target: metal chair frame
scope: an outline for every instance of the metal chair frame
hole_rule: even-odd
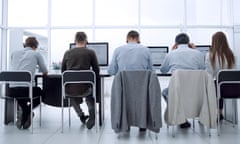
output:
[[[34,99],[32,94],[33,92],[32,85],[33,87],[32,76],[31,72],[27,71],[22,71],[23,70],[19,71],[1,71],[0,74],[0,83],[2,86],[8,84],[19,84],[23,85],[28,86],[29,90],[29,96],[27,97],[23,97],[19,98],[7,96],[1,96],[2,99],[13,99],[14,101],[14,124],[16,120],[17,103],[17,99],[21,99],[28,98],[30,99],[31,107],[31,122],[32,126],[31,131],[33,134],[33,114],[32,116],[33,108],[33,99]],[[41,125],[41,101],[42,103],[41,95],[40,98],[40,127]]]
[[[70,100],[73,96],[67,96],[65,92],[65,86],[68,84],[90,84],[92,87],[92,92],[94,100],[95,114],[95,121],[96,133],[97,131],[97,126],[98,126],[97,122],[96,97],[96,79],[95,72],[91,70],[67,70],[62,73],[62,132],[63,134],[64,116],[64,99],[68,99],[69,117],[69,128],[71,124]],[[84,97],[81,95],[77,96],[75,97]]]

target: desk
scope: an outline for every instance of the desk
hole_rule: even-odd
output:
[[[42,88],[44,93],[43,96],[43,102],[48,105],[57,107],[61,107],[62,88],[61,74],[51,74],[51,73],[47,75],[49,76],[36,75],[35,80],[36,84],[38,84],[38,79],[41,78],[42,78]],[[103,74],[100,74],[100,80],[97,80],[96,91],[97,89],[96,95],[97,93],[97,100],[99,112],[99,121],[100,127],[103,123],[104,119],[104,80],[105,77],[110,77],[110,75],[105,73],[101,73]],[[67,100],[64,101],[64,106],[67,106]]]

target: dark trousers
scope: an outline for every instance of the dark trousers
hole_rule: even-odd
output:
[[[13,88],[9,88],[9,96],[16,98],[17,98],[17,101],[23,112],[23,119],[26,119],[29,114],[30,114],[31,110],[30,99],[28,98],[29,96],[29,88],[27,87],[11,87]],[[35,98],[40,96],[42,95],[42,91],[41,88],[37,87],[33,87],[33,93],[32,95],[34,99],[33,100],[33,108],[37,107],[40,103],[40,98]]]

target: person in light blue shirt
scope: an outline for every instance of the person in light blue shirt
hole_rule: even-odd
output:
[[[182,69],[185,70],[198,70],[200,69],[204,70],[205,69],[204,56],[200,51],[196,50],[194,44],[190,43],[190,41],[188,35],[184,33],[181,33],[177,35],[175,39],[175,43],[173,47],[171,52],[167,54],[161,67],[160,66],[160,71],[163,73],[171,73],[175,71],[176,70]],[[168,97],[168,88],[165,88],[162,92],[162,94],[165,100],[167,101]],[[187,128],[191,126],[189,122],[187,120],[185,123],[181,124],[180,125],[181,128]]]
[[[11,68],[10,68],[12,71],[23,70],[31,71],[32,79],[34,79],[35,75],[35,71],[38,66],[39,70],[44,74],[42,75],[47,75],[48,71],[43,58],[42,56],[37,50],[39,44],[38,40],[34,37],[29,37],[25,40],[24,49],[19,50],[15,51],[11,54]],[[20,107],[18,110],[16,126],[20,129],[27,129],[30,127],[31,123],[30,116],[31,118],[31,105],[29,104],[30,100],[28,99],[23,99],[29,96],[29,88],[25,85],[21,85],[11,84],[10,87],[9,91],[9,95],[12,97],[18,98],[17,101]],[[40,103],[39,98],[36,98],[43,94],[41,88],[37,86],[33,85],[32,89],[33,93],[32,95],[34,99],[33,102],[33,108],[37,107]]]
[[[151,54],[148,48],[140,44],[139,32],[131,30],[127,35],[127,44],[126,44],[115,49],[114,53],[113,54],[112,60],[110,64],[108,69],[108,73],[111,75],[115,75],[117,73],[121,71],[128,70],[152,70],[152,65]]]

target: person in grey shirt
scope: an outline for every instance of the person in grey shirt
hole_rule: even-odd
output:
[[[148,48],[140,44],[139,32],[132,30],[127,34],[127,44],[121,46],[115,49],[114,53],[113,54],[112,60],[108,69],[108,73],[111,75],[115,75],[117,72],[127,70],[152,70],[152,65],[151,54]]]
[[[40,71],[42,71],[43,75],[47,75],[48,71],[44,62],[43,58],[40,53],[36,51],[39,44],[39,43],[35,37],[29,37],[25,40],[24,49],[18,50],[13,52],[11,56],[11,70],[15,71],[20,70],[25,70],[30,71],[32,75],[32,79],[34,79],[35,75],[35,71],[38,66]],[[16,124],[19,129],[27,129],[31,126],[30,117],[31,107],[29,103],[31,101],[28,99],[17,99],[17,101],[20,107],[18,111],[17,120]],[[20,98],[23,97],[28,97],[29,93],[29,90],[27,86],[21,85],[12,84],[11,86],[10,84],[9,95],[12,97]],[[33,87],[33,97],[37,97],[42,95],[42,91],[40,87],[34,86]],[[33,100],[33,108],[39,105],[40,103],[38,98],[37,98]]]
[[[182,69],[185,70],[197,70],[201,69],[203,70],[205,69],[204,56],[200,51],[196,50],[194,44],[190,43],[190,40],[188,35],[184,33],[181,33],[177,35],[175,39],[175,43],[172,49],[172,51],[167,54],[161,67],[160,66],[160,71],[163,73],[172,73],[176,70]],[[165,100],[167,101],[168,93],[168,88],[165,88],[162,92],[162,94]],[[187,128],[191,126],[189,122],[188,123],[187,121],[179,126],[182,128]]]

